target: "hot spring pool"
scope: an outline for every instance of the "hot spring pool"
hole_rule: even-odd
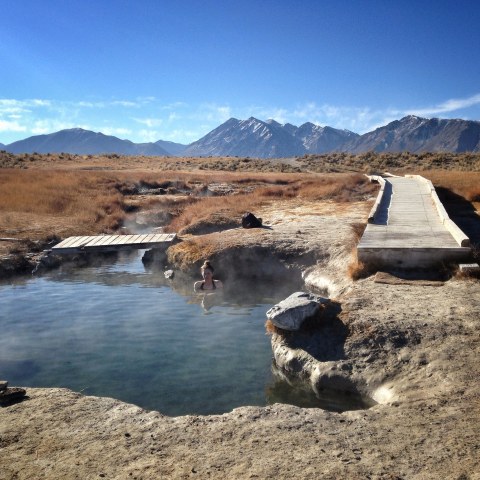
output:
[[[219,414],[247,404],[261,406],[276,402],[281,402],[334,409],[301,388],[297,390],[272,372],[272,355],[269,336],[265,334],[265,312],[275,303],[285,297],[284,292],[260,297],[254,292],[244,293],[241,298],[215,297],[217,304],[206,310],[201,304],[203,295],[194,294],[190,284],[179,293],[164,279],[162,273],[146,270],[141,261],[141,252],[105,259],[94,267],[65,267],[38,277],[25,277],[0,285],[0,379],[8,380],[10,385],[32,387],[66,387],[85,394],[112,397],[172,416],[187,414]]]

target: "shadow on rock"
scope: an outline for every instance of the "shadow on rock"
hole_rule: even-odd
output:
[[[360,394],[353,383],[344,378],[340,385],[334,381],[329,382],[324,379],[318,381],[313,385],[308,381],[295,375],[289,374],[282,370],[273,361],[272,368],[274,379],[267,387],[265,392],[267,400],[269,404],[278,403],[284,403],[293,405],[304,408],[319,408],[330,411],[339,412],[367,409],[376,404],[373,400]]]
[[[293,349],[302,349],[318,361],[323,362],[341,360],[345,359],[345,341],[349,332],[348,327],[340,320],[339,316],[341,312],[341,306],[338,302],[331,301],[320,309],[317,314],[305,320],[301,326],[300,330],[293,332],[280,331],[276,328],[276,333],[282,337],[286,347]]]

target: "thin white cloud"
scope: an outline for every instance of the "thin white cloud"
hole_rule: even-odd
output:
[[[40,120],[35,120],[28,130],[35,135],[47,134],[62,130],[81,126],[74,124],[70,122],[66,122],[60,121],[53,119],[44,119]]]
[[[96,100],[64,101],[41,99],[22,99],[0,98],[0,142],[6,143],[26,137],[21,132],[33,134],[49,133],[63,129],[77,127],[93,130],[89,125],[109,125],[95,130],[135,141],[156,141],[160,139],[183,143],[188,143],[197,140],[231,117],[243,119],[253,116],[262,120],[273,119],[282,124],[289,123],[298,125],[309,121],[318,125],[350,130],[362,134],[409,114],[430,117],[459,111],[464,119],[468,108],[471,116],[476,117],[473,108],[480,106],[480,93],[464,98],[452,98],[433,106],[421,106],[417,108],[397,108],[373,109],[367,106],[357,107],[311,102],[295,105],[290,108],[272,105],[249,105],[234,107],[228,104],[209,102],[190,104],[181,101],[165,103],[154,97],[140,97],[124,100],[100,99]],[[123,109],[134,109],[135,115],[125,115]]]
[[[289,122],[289,113],[287,109],[272,107],[274,108],[262,107],[251,107],[248,112],[241,116],[246,118],[252,116],[256,118],[268,120],[269,119],[273,119],[278,122],[282,124]]]
[[[79,108],[104,108],[108,105],[104,102],[96,102],[80,101],[78,102],[73,102],[72,101],[71,106]]]
[[[31,105],[35,107],[46,107],[50,106],[52,102],[50,100],[34,99],[32,100],[31,101]]]
[[[158,118],[133,118],[134,121],[149,128],[153,128],[161,126],[163,124],[163,120]]]
[[[174,102],[167,104],[159,106],[160,110],[172,110],[181,109],[185,108],[189,106],[187,103],[179,101],[175,102]]]
[[[190,113],[185,114],[184,117],[189,119],[198,121],[198,120],[210,122],[223,122],[227,120],[232,117],[232,110],[230,106],[226,105],[220,105],[213,103],[202,103]]]
[[[156,102],[157,100],[157,98],[153,96],[144,96],[140,97],[137,97],[136,100],[137,101],[140,103],[144,104]]]
[[[27,100],[9,99],[4,98],[0,100],[0,107],[16,107],[20,108],[31,107],[37,107],[48,106],[51,104],[51,100],[37,99],[25,99]]]
[[[141,103],[132,101],[122,100],[124,101],[115,101],[111,102],[111,105],[115,106],[132,107],[137,107],[141,106]]]
[[[105,127],[101,127],[103,128],[95,129],[95,131],[99,131],[104,134],[107,135],[120,136],[131,135],[133,130],[126,128]]]
[[[0,118],[0,132],[23,132],[27,131],[27,127],[23,125],[21,125],[16,121],[1,120]]]
[[[480,94],[477,94],[470,97],[462,99],[450,99],[438,105],[431,107],[417,108],[406,110],[404,113],[408,115],[435,115],[443,113],[448,113],[453,112],[474,106],[480,104]]]
[[[142,142],[153,142],[157,141],[161,139],[158,132],[155,130],[143,129],[139,131],[138,130],[137,134]]]
[[[165,138],[161,137],[160,138],[176,142],[181,143],[187,144],[197,140],[203,136],[208,132],[203,132],[198,130],[182,129],[177,129],[168,133]]]

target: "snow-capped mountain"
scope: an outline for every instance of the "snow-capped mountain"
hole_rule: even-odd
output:
[[[343,130],[337,130],[330,127],[320,127],[310,123],[306,123],[299,127],[289,124],[283,125],[273,120],[262,121],[251,117],[247,120],[230,119],[199,140],[189,145],[184,154],[191,156],[224,156],[228,155],[245,156],[264,158],[278,158],[302,155],[306,153],[321,153],[339,148],[345,142],[359,135]]]
[[[297,155],[304,150],[301,142],[293,137],[278,124],[263,122],[252,117],[246,120],[230,119],[199,140],[189,145],[184,154],[190,156],[246,156],[263,158],[286,157]]]
[[[359,137],[359,135],[347,130],[341,130],[326,126],[322,127],[309,122],[299,126],[294,135],[301,140],[308,153],[325,153],[334,151],[338,149],[347,142]]]
[[[459,153],[468,151],[475,152],[480,152],[480,122],[457,119],[440,119],[436,118],[428,119],[410,115],[398,120],[394,121],[371,132],[365,134],[345,144],[341,150],[353,153],[359,153],[367,151],[384,152],[399,152],[403,151],[418,152],[440,152],[445,151]]]
[[[245,156],[261,158],[277,158],[299,156],[306,154],[336,152],[359,153],[369,151],[384,152],[438,152],[445,151],[457,153],[470,151],[480,153],[480,122],[457,119],[450,120],[434,118],[428,119],[411,115],[394,121],[361,136],[351,131],[319,126],[309,122],[305,123],[299,127],[291,124],[281,124],[274,120],[263,121],[252,117],[246,120],[230,119],[200,139],[188,145],[184,145],[160,140],[154,143],[144,143],[138,144],[114,137],[77,128],[61,131],[47,135],[38,135],[6,145],[0,144],[0,148],[13,153],[57,153],[61,152],[87,154],[115,153],[125,155],[180,156]]]

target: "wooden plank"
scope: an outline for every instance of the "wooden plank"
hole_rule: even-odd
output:
[[[111,246],[117,245],[121,243],[126,235],[117,235],[110,243]]]
[[[69,237],[65,239],[61,242],[53,247],[51,248],[63,248],[69,246],[73,243],[79,238],[83,238],[82,237],[74,236],[73,237]]]
[[[123,244],[127,245],[130,245],[134,243],[134,240],[140,235],[136,234],[138,235],[131,235],[127,236],[129,237],[127,241]]]
[[[106,236],[102,235],[101,236],[97,236],[87,243],[86,247],[91,247],[99,245],[101,245],[104,240],[106,240]]]
[[[146,238],[150,235],[146,234],[142,234],[144,235],[140,235],[140,237],[136,239],[133,243],[138,244],[147,243],[146,240]]]
[[[109,239],[105,242],[104,241],[103,245],[106,246],[110,245],[117,239],[118,235],[111,235]]]
[[[144,241],[146,243],[150,243],[152,239],[155,235],[156,234],[151,233],[150,235],[149,233]]]
[[[152,241],[156,243],[163,242],[165,237],[165,234],[155,234],[155,235],[152,240]]]
[[[74,248],[81,248],[83,247],[95,238],[95,236],[86,236],[78,239],[72,246]]]
[[[103,236],[96,236],[92,238],[84,245],[85,248],[94,246],[94,245],[102,241]]]
[[[84,250],[93,249],[100,252],[103,247],[107,250],[119,250],[123,248],[129,248],[133,247],[138,248],[144,247],[149,248],[161,246],[165,243],[173,241],[176,237],[175,233],[164,234],[148,233],[149,234],[125,235],[108,235],[86,236],[73,236],[64,240],[51,248],[58,251],[62,249],[62,253],[66,253],[70,250],[73,252],[80,250]]]
[[[124,235],[117,244],[118,245],[123,245],[130,244],[132,239],[135,236],[133,235]]]

